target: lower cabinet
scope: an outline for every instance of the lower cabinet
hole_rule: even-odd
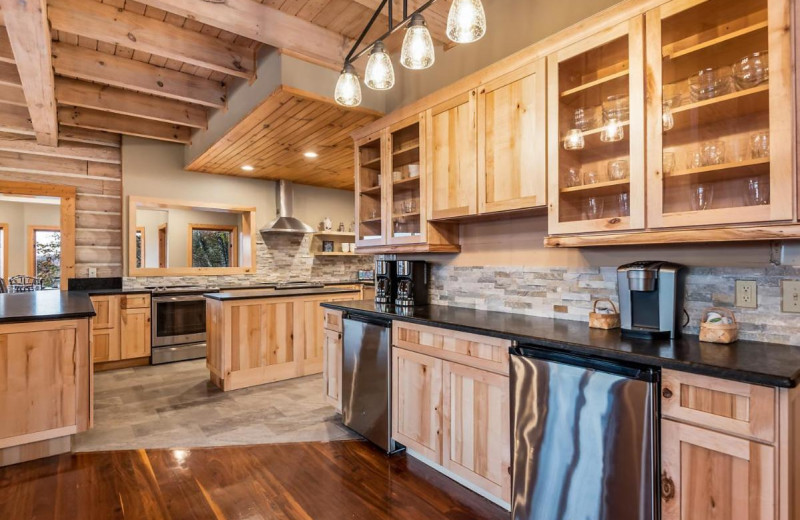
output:
[[[437,464],[441,464],[442,424],[442,360],[429,356],[397,348],[392,348],[392,435],[395,440]]]
[[[341,385],[342,365],[342,333],[334,330],[324,329],[323,358],[323,376],[326,401],[340,413],[342,409]]]
[[[135,295],[111,295],[90,297],[95,308],[96,315],[92,320],[92,331],[91,336],[93,360],[98,370],[124,367],[126,362],[142,365],[151,354],[151,319],[150,294],[137,294]]]
[[[120,343],[121,359],[130,359],[150,356],[151,352],[151,309],[148,307],[146,308],[122,309],[120,313]]]

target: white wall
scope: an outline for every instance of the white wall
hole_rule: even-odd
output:
[[[47,204],[4,201],[0,200],[0,223],[7,224],[9,250],[8,259],[8,277],[19,275],[31,275],[27,271],[28,248],[33,246],[28,243],[28,226],[60,227],[60,205],[51,205]],[[3,243],[0,243],[0,259],[2,256]]]

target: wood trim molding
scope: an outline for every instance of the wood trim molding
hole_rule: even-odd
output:
[[[543,244],[547,247],[576,247],[672,244],[694,242],[698,243],[779,240],[800,239],[800,225],[789,225],[712,228],[686,229],[617,233],[601,233],[585,235],[555,235],[546,237]]]
[[[227,225],[207,224],[189,223],[187,230],[187,266],[193,267],[193,251],[191,246],[193,239],[192,235],[194,230],[203,230],[226,231],[231,233],[231,265],[228,267],[238,267],[238,226]]]

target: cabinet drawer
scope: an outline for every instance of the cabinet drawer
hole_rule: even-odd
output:
[[[133,295],[123,295],[121,299],[121,308],[125,309],[142,308],[150,308],[150,295],[144,294],[135,294]]]
[[[337,310],[328,309],[324,309],[323,316],[323,321],[325,329],[337,332],[342,332],[342,312]]]
[[[752,438],[771,443],[775,442],[775,389],[761,386],[668,370],[662,372],[662,413],[664,417],[669,417],[680,421],[693,423],[708,428],[745,437]]]
[[[511,345],[511,341],[502,339],[402,322],[394,320],[392,338],[395,346],[451,361],[505,375],[509,374],[509,355],[508,350]]]

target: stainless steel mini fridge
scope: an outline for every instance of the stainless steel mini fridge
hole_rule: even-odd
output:
[[[512,519],[517,520],[652,520],[659,518],[658,457],[658,369],[533,347],[512,348],[510,376],[512,416]]]

